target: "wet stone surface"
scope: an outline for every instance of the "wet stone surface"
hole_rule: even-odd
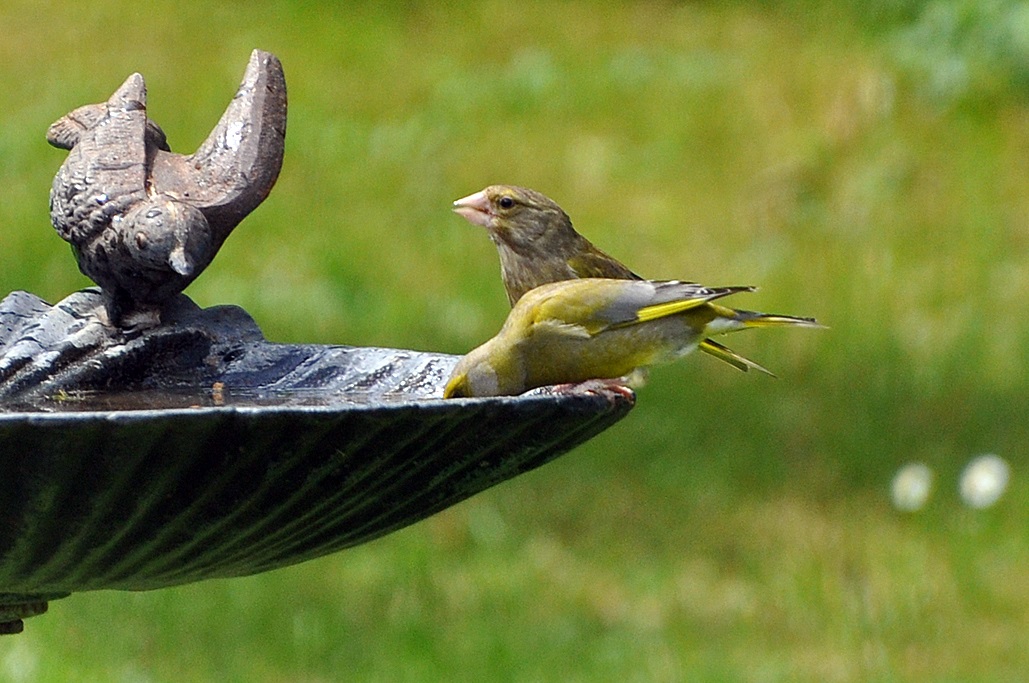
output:
[[[540,391],[517,397],[446,400],[439,398],[457,356],[397,349],[278,344],[266,341],[254,321],[236,306],[201,309],[180,294],[162,311],[163,324],[129,334],[103,323],[97,313],[104,303],[98,290],[88,288],[52,306],[30,294],[16,292],[0,301],[0,572],[0,633],[18,633],[23,617],[41,613],[46,602],[73,592],[102,589],[146,590],[207,579],[252,574],[307,560],[373,539],[413,523],[492,486],[549,462],[623,418],[635,404],[631,395],[599,389]]]

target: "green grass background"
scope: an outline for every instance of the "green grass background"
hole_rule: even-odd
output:
[[[222,114],[254,46],[275,52],[285,64],[290,106],[285,164],[273,194],[233,234],[212,266],[186,292],[203,306],[233,302],[249,310],[271,340],[389,346],[462,353],[496,332],[506,312],[494,250],[485,235],[449,212],[450,201],[496,181],[532,186],[555,198],[594,242],[648,276],[762,286],[742,307],[819,317],[831,330],[757,332],[730,340],[733,347],[775,370],[782,380],[741,374],[704,356],[656,369],[629,418],[562,459],[400,532],[354,550],[260,576],[143,593],[91,592],[56,601],[19,636],[0,639],[0,681],[1010,681],[1029,672],[1029,550],[1026,399],[1029,392],[1029,7],[1010,1],[516,3],[144,2],[45,3],[9,0],[0,7],[0,293],[22,288],[54,301],[87,284],[49,223],[46,192],[65,153],[45,145],[46,126],[77,105],[104,100],[133,70],[147,77],[150,112],[177,151],[192,152]],[[1014,473],[1008,494],[992,509],[971,512],[956,496],[957,475],[973,454],[990,451],[1009,459]],[[921,459],[936,471],[934,497],[920,514],[897,513],[888,502],[888,483],[899,465]]]

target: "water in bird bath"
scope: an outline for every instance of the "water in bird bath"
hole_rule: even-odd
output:
[[[414,401],[431,399],[413,397],[409,394],[327,390],[322,388],[298,388],[278,389],[243,387],[229,388],[217,382],[207,387],[186,386],[171,388],[128,390],[85,390],[59,391],[52,395],[11,402],[0,402],[0,413],[26,412],[30,413],[93,412],[196,409],[225,407],[246,408],[339,407],[349,405],[359,406],[409,403]]]

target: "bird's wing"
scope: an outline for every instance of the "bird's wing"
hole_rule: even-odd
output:
[[[166,164],[156,165],[156,171],[167,171],[160,179],[165,191],[189,196],[192,204],[199,208],[215,230],[219,244],[243,218],[265,199],[278,178],[283,158],[286,129],[286,85],[281,63],[275,55],[255,48],[252,53],[239,88],[218,123],[197,150],[187,157],[166,157]]]
[[[704,304],[709,301],[741,291],[751,291],[751,287],[730,287],[710,288],[694,283],[674,281],[640,281],[605,279],[582,279],[546,286],[536,291],[535,296],[540,298],[534,309],[533,323],[564,336],[590,337],[606,330],[616,329],[654,320],[686,311]]]
[[[112,217],[146,198],[147,158],[147,143],[146,90],[143,77],[138,73],[130,75],[106,103],[79,108],[53,126],[47,138],[55,146],[72,149],[55,178],[51,196],[51,215],[55,228],[63,239],[80,246],[111,225]]]
[[[658,319],[677,314],[697,307],[716,299],[740,292],[753,291],[753,287],[744,286],[722,287],[706,287],[696,283],[673,281],[641,282],[625,288],[624,295],[617,298],[607,308],[600,312],[599,317],[606,322],[606,329],[614,329]]]
[[[585,325],[567,322],[552,318],[537,320],[534,325],[534,332],[546,334],[548,336],[587,340],[593,337],[596,331]]]
[[[47,135],[48,142],[55,147],[68,150],[72,149],[79,141],[83,133],[97,126],[108,114],[108,105],[105,103],[86,105],[78,108],[53,123],[48,130]],[[164,151],[170,151],[164,131],[152,120],[146,119],[145,138],[147,143]]]

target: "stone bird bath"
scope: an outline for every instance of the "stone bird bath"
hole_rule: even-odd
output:
[[[54,226],[72,245],[81,269],[101,287],[82,290],[53,305],[22,291],[0,299],[0,633],[20,633],[24,618],[44,612],[49,601],[81,590],[147,590],[218,577],[243,576],[297,563],[373,539],[431,515],[491,486],[548,462],[623,418],[634,405],[632,394],[602,389],[542,390],[518,397],[446,400],[439,398],[456,356],[394,349],[279,344],[266,341],[250,316],[236,306],[201,309],[180,292],[211,260],[231,230],[268,195],[281,167],[286,118],[285,80],[275,56],[255,49],[237,94],[210,136],[192,156],[172,154],[158,125],[147,118],[143,78],[133,74],[106,104],[82,106],[50,127],[50,143],[70,151],[50,193]]]

